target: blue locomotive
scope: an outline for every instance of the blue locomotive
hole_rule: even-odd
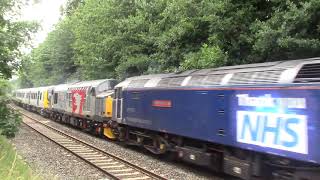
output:
[[[318,149],[320,142],[320,122],[317,118],[320,114],[318,103],[320,99],[320,69],[320,58],[273,62],[200,70],[195,70],[179,73],[139,76],[127,79],[116,86],[113,107],[114,112],[113,121],[117,124],[119,139],[133,144],[142,146],[154,153],[159,154],[170,151],[176,154],[181,159],[200,165],[206,166],[225,173],[245,179],[249,179],[255,176],[264,177],[268,179],[314,179],[320,178],[320,153]]]

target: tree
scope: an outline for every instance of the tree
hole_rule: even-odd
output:
[[[13,70],[17,68],[17,60],[21,54],[19,50],[22,46],[27,44],[31,34],[36,31],[37,27],[34,22],[24,22],[16,21],[9,17],[9,11],[11,14],[14,7],[20,6],[20,2],[15,0],[1,0],[0,3],[0,134],[10,137],[14,136],[14,133],[18,130],[17,126],[19,125],[20,121],[20,116],[11,109],[7,107],[8,99],[6,94],[9,90],[9,86],[7,81],[5,79],[11,78]]]
[[[13,21],[12,18],[8,17],[8,13],[13,10],[14,7],[19,5],[19,2],[16,0],[1,0],[0,7],[0,78],[10,78],[12,72],[17,66],[16,61],[21,54],[19,48],[27,43],[30,39],[30,35],[37,30],[37,25],[35,22],[31,22]]]
[[[22,87],[39,86],[51,85],[56,84],[60,84],[66,82],[67,80],[78,79],[75,75],[77,68],[73,61],[74,53],[73,49],[71,45],[74,41],[74,37],[71,31],[69,26],[68,21],[62,21],[56,25],[56,29],[48,34],[46,40],[37,47],[38,48],[33,49],[31,55],[26,55],[22,61],[20,72],[20,78],[22,83],[23,81]]]
[[[272,9],[274,13],[265,21],[257,21],[251,26],[254,33],[253,44],[254,51],[250,56],[251,61],[259,62],[303,58],[315,57],[320,55],[320,1],[315,0],[303,1],[274,1],[275,5]]]
[[[191,69],[211,68],[220,66],[301,58],[320,56],[319,40],[320,13],[319,0],[305,0],[301,1],[289,0],[284,1],[276,0],[259,1],[251,0],[159,0],[155,1],[143,0],[107,0],[103,1],[97,0],[69,0],[65,13],[65,18],[60,22],[55,31],[50,34],[45,42],[32,52],[29,64],[31,69],[25,71],[26,77],[30,78],[35,85],[44,85],[61,82],[65,79],[72,79],[87,80],[105,78],[114,78],[123,79],[127,77],[143,74],[173,72]],[[59,70],[70,73],[65,75]],[[71,70],[62,68],[70,66]]]

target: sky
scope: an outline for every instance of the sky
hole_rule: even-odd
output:
[[[67,0],[28,0],[28,5],[27,5],[21,9],[21,14],[19,18],[17,18],[21,20],[34,21],[34,20],[39,22],[41,27],[38,31],[33,37],[32,43],[33,47],[37,47],[38,45],[44,41],[47,36],[48,33],[54,29],[54,25],[58,22],[61,17],[60,7],[64,5],[66,5],[65,4]],[[29,53],[31,52],[31,48],[22,48],[21,51],[25,53]],[[11,80],[14,80],[18,78],[18,76],[14,74]]]
[[[60,17],[61,17],[60,8],[62,6],[66,3],[67,0],[29,0],[29,1],[28,5],[22,8],[21,15],[21,20],[34,20],[39,22],[41,26],[37,34],[34,35],[33,42],[34,47],[35,47],[45,40],[46,37],[48,33],[54,29],[54,25],[58,22]]]

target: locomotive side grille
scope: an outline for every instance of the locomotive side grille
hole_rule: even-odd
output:
[[[186,77],[184,76],[182,77],[166,78],[160,80],[160,82],[156,85],[159,87],[170,87],[181,86],[181,84]]]
[[[222,78],[226,75],[222,74],[220,75],[210,75],[206,77],[208,78],[205,78],[202,84],[205,85],[220,85]]]
[[[143,87],[144,85],[149,79],[140,79],[138,80],[133,80],[129,83],[128,87],[133,88],[139,87]]]
[[[183,81],[185,78],[186,77],[178,77],[176,78],[171,78],[170,83],[169,81],[169,85],[170,87],[175,86],[180,86]]]
[[[247,72],[235,73],[228,83],[229,84],[264,84],[277,83],[281,74],[283,70],[273,70],[271,71],[267,71],[251,72]]]
[[[166,79],[161,79],[157,85],[159,87],[167,87],[169,83],[170,79],[168,78],[164,78]]]
[[[192,77],[188,83],[188,86],[205,86],[216,85],[220,85],[222,78],[226,75],[222,74],[218,74],[218,75],[199,76],[192,76]]]
[[[192,76],[187,85],[190,86],[197,86],[202,85],[202,81],[207,77],[205,76]]]
[[[307,64],[303,65],[303,66],[298,73],[294,81],[295,83],[312,82],[320,82],[320,63],[316,63],[318,64]]]

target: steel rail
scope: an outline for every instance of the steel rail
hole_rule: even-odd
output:
[[[74,155],[80,158],[84,161],[101,171],[113,179],[135,180],[156,179],[161,180],[165,180],[166,178],[149,171],[125,160],[110,153],[97,147],[78,138],[68,134],[58,129],[44,123],[24,113],[11,105],[9,105],[12,109],[17,110],[24,116],[29,120],[23,120],[23,123],[34,130],[65,149]]]

